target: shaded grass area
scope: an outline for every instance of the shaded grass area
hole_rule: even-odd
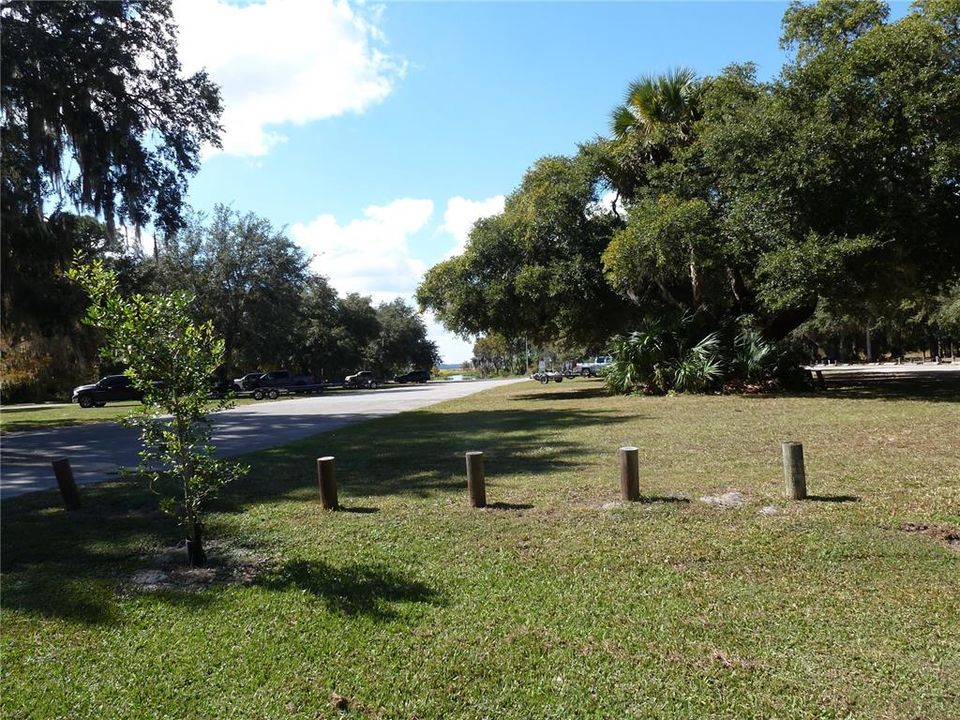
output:
[[[253,471],[220,499],[208,529],[218,563],[257,557],[248,580],[148,591],[133,579],[150,570],[181,534],[141,487],[120,483],[83,489],[86,510],[67,516],[51,494],[26,496],[3,504],[3,717],[533,718],[708,717],[750,718],[952,718],[960,714],[960,553],[920,533],[900,530],[906,523],[960,524],[959,405],[937,399],[794,397],[607,398],[591,380],[555,385],[518,384],[423,410],[362,424],[249,457]],[[811,502],[783,500],[779,441],[804,441]],[[642,503],[618,505],[616,448],[640,446]],[[466,504],[463,452],[485,451],[490,509],[473,511]],[[335,454],[341,501],[349,512],[323,513],[317,499],[315,458]],[[739,509],[709,506],[699,498],[735,490],[746,500]]]
[[[830,396],[847,398],[899,400],[903,399],[954,402],[960,401],[960,371],[939,371],[913,369],[902,374],[879,371],[872,372],[856,371],[828,370],[823,372],[826,389]]]

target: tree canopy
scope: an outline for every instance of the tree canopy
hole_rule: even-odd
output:
[[[223,205],[217,205],[209,220],[202,214],[191,214],[182,230],[175,234],[167,244],[167,250],[157,259],[161,290],[184,289],[195,297],[197,318],[211,319],[217,332],[225,341],[225,375],[232,377],[231,371],[265,362],[283,365],[294,362],[298,353],[301,321],[301,299],[307,276],[308,257],[283,232],[275,229],[269,221],[252,213],[242,214]]]
[[[604,279],[599,258],[619,225],[618,217],[598,204],[601,175],[590,147],[572,158],[550,157],[538,161],[526,174],[519,188],[507,198],[503,214],[481,220],[474,226],[466,252],[430,268],[416,294],[422,308],[431,308],[448,328],[465,336],[493,332],[510,339],[526,337],[535,342],[557,341],[568,344],[600,345],[630,310]]]
[[[187,179],[198,170],[201,146],[219,144],[221,104],[218,87],[202,72],[184,77],[177,56],[176,30],[170,3],[160,0],[93,2],[45,2],[26,0],[2,0],[0,8],[3,41],[0,45],[0,210],[0,299],[2,314],[4,378],[11,363],[29,365],[31,381],[44,388],[57,372],[46,365],[87,367],[68,358],[83,354],[91,332],[79,327],[83,304],[77,289],[64,276],[76,251],[86,259],[102,258],[118,272],[122,289],[128,274],[138,266],[123,243],[118,224],[136,229],[148,225],[166,237],[181,227]]]
[[[783,43],[793,56],[773,81],[760,82],[751,64],[732,65],[716,76],[701,78],[683,67],[636,81],[612,114],[609,136],[582,145],[576,156],[543,158],[532,167],[500,216],[477,222],[464,255],[437,265],[427,273],[417,298],[454,331],[548,340],[569,339],[595,345],[614,333],[631,331],[645,321],[671,317],[697,339],[731,327],[746,324],[771,341],[781,339],[818,314],[843,310],[865,320],[927,298],[949,298],[960,274],[960,65],[957,0],[919,1],[904,18],[888,23],[885,3],[839,0],[811,5],[794,2],[783,17]],[[626,212],[594,212],[601,191],[611,190]],[[932,310],[941,327],[952,326]]]
[[[164,232],[178,228],[187,178],[196,171],[202,143],[219,144],[220,95],[204,71],[183,78],[177,54],[177,31],[170,4],[161,0],[119,0],[107,2],[39,2],[21,0],[4,2],[0,8],[4,37],[2,46],[3,188],[10,205],[6,212],[36,213],[50,194],[63,193],[76,207],[101,214],[111,231],[116,218],[140,227],[150,222]]]

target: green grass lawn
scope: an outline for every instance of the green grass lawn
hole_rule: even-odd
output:
[[[141,407],[141,403],[134,401],[110,403],[104,407],[84,409],[75,404],[67,405],[53,405],[49,407],[0,407],[0,431],[6,432],[45,429],[91,423],[115,421],[125,417]]]
[[[960,551],[949,546],[950,526],[960,526],[960,404],[956,395],[915,400],[877,396],[608,398],[595,380],[553,384],[520,383],[420,411],[365,423],[248,458],[252,473],[219,501],[208,527],[213,568],[191,572],[181,566],[178,527],[155,511],[156,501],[139,487],[121,483],[82,488],[85,509],[68,516],[49,493],[2,503],[2,717],[9,718],[937,718],[960,718]],[[809,491],[816,499],[793,503],[782,498],[781,439],[804,442]],[[640,446],[642,503],[618,505],[617,447]],[[485,451],[490,508],[471,510],[466,501],[463,452]],[[322,512],[316,492],[315,457],[335,454],[343,513]],[[725,509],[699,499],[735,491],[744,505]]]
[[[53,405],[49,407],[0,407],[0,431],[7,432],[36,430],[85,424],[117,421],[129,415],[141,407],[141,403],[135,401],[109,402],[105,407],[81,408],[78,404],[64,405]],[[259,401],[246,397],[233,400],[235,407],[258,402],[274,402],[269,400]],[[277,401],[292,399],[299,396],[280,396]]]

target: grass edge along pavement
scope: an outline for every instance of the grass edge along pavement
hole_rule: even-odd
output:
[[[16,405],[0,405],[0,434],[15,432],[23,432],[98,423],[119,422],[141,405],[136,401],[109,402],[105,407],[85,409],[74,403],[51,403],[47,408],[40,404],[23,407]],[[318,396],[287,393],[274,400],[255,400],[248,396],[234,398],[232,402],[235,407],[273,402],[279,402]],[[347,389],[336,387],[327,387],[319,397],[334,396],[343,393],[361,392],[366,393],[376,391]],[[386,387],[410,387],[403,384],[391,385]],[[478,379],[467,375],[463,381]]]
[[[99,423],[119,422],[142,406],[139,401],[118,401],[108,403],[104,407],[82,408],[75,403],[65,404],[52,404],[48,407],[32,406],[25,407],[11,406],[0,406],[0,433],[24,432]],[[305,395],[285,394],[274,400],[255,400],[249,397],[235,398],[231,401],[234,407],[300,399]],[[332,392],[328,389],[326,393]]]
[[[519,384],[341,430],[248,457],[253,473],[221,499],[210,521],[211,557],[221,562],[200,575],[182,569],[168,548],[180,535],[142,489],[118,483],[85,489],[85,510],[67,516],[49,492],[3,504],[3,715],[11,717],[128,717],[144,714],[208,717],[782,717],[956,717],[960,708],[960,618],[957,601],[960,555],[934,534],[902,530],[960,524],[960,460],[955,437],[959,405],[944,399],[706,397],[608,398],[595,382],[546,386]],[[804,441],[809,501],[784,499],[780,440]],[[641,503],[618,503],[617,447],[639,445]],[[488,509],[471,509],[467,503],[463,452],[485,452]],[[341,513],[321,512],[316,483],[316,457],[336,455]],[[736,494],[729,506],[701,501]]]

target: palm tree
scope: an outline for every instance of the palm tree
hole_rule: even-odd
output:
[[[629,201],[633,199],[638,188],[644,185],[651,169],[661,166],[672,158],[675,150],[692,143],[695,123],[702,115],[701,101],[705,84],[692,69],[680,67],[657,76],[644,76],[629,85],[624,103],[614,110],[611,121],[613,151],[619,162],[627,171],[628,182],[617,188],[620,195]],[[701,306],[704,292],[704,280],[694,247],[691,243],[689,267],[693,308]]]
[[[663,160],[670,147],[678,143],[684,145],[692,139],[693,125],[701,116],[700,102],[704,85],[693,70],[680,67],[657,76],[645,76],[630,84],[624,102],[612,112],[611,127],[614,140],[621,143],[629,142],[643,155],[657,163]]]

